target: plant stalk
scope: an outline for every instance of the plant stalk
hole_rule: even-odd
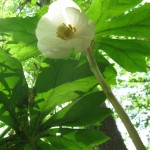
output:
[[[91,45],[86,51],[87,57],[90,67],[91,70],[95,76],[102,88],[109,101],[113,106],[118,115],[122,121],[128,132],[137,150],[146,150],[146,149],[139,136],[136,130],[130,120],[128,116],[120,104],[117,99],[114,95],[111,89],[107,84],[102,74],[99,69],[96,61],[93,55],[92,50],[93,46]]]

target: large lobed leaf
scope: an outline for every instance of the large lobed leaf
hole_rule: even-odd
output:
[[[94,21],[96,24],[102,22],[103,20],[107,20],[111,18],[116,17],[120,15],[126,11],[132,8],[141,2],[143,0],[93,0],[91,6],[88,11],[88,15],[90,19]]]
[[[70,129],[61,128],[57,129],[51,129],[49,132],[50,136],[47,138],[50,143],[52,143],[52,144],[57,150],[61,149],[68,150],[73,150],[71,149],[77,150],[81,150],[85,149],[88,150],[92,150],[93,148],[93,146],[104,143],[106,141],[109,139],[105,134],[99,131],[94,130],[80,129]]]
[[[41,73],[39,75],[37,79],[36,86],[36,90],[35,88],[36,94],[35,101],[33,104],[33,110],[31,110],[31,123],[32,127],[39,126],[42,122],[42,121],[48,114],[54,110],[56,106],[60,106],[62,104],[82,97],[89,92],[91,92],[93,88],[97,85],[97,81],[96,80],[93,76],[89,68],[89,66],[87,62],[80,62],[76,60],[71,59],[65,60],[59,60],[55,61],[55,60],[46,59],[43,64],[41,69]],[[107,72],[105,69],[107,65],[106,63],[101,63],[101,71],[106,73]],[[117,73],[113,72],[111,73],[117,75],[115,74]],[[109,74],[111,74],[110,71]]]
[[[28,112],[26,112],[27,103],[28,91],[27,83],[26,83],[23,72],[22,67],[19,61],[5,53],[4,51],[0,50],[0,118],[4,123],[18,131],[19,130],[18,126],[22,127],[21,123],[25,121],[24,119],[27,119],[27,116],[24,115]],[[21,118],[21,116],[23,116],[26,118]]]
[[[98,90],[98,92],[90,94],[87,95],[78,100],[75,101],[70,104],[55,114],[42,125],[42,130],[48,128],[56,126],[72,126],[70,127],[79,126],[85,126],[97,123],[99,123],[105,119],[103,118],[105,118],[111,114],[111,111],[107,108],[101,107],[106,98],[102,92],[101,94]]]
[[[101,21],[97,23],[97,27],[96,38],[101,37],[113,35],[116,36],[134,37],[138,38],[142,40],[142,38],[146,38],[146,39],[150,40],[150,3],[146,3],[146,4],[137,8],[135,8],[131,11],[130,11],[126,14],[124,14],[120,16],[113,18],[109,20]]]
[[[56,61],[54,60],[46,59],[42,65],[41,72],[38,77],[37,80],[35,87],[36,87],[36,104],[38,105],[38,109],[45,112],[48,110],[54,109],[54,107],[67,101],[69,101],[81,95],[85,92],[87,91],[95,85],[97,84],[97,81],[92,77],[92,73],[90,72],[89,67],[87,63],[81,64],[78,61],[74,60],[60,60]]]
[[[113,59],[119,64],[123,67],[128,71],[132,72],[141,71],[146,71],[146,67],[147,67],[145,60],[146,55],[147,56],[150,56],[150,43],[146,41],[138,40],[124,40],[105,38],[101,38],[99,45],[97,43],[97,48],[99,47],[104,51]]]
[[[113,0],[114,1],[97,1],[95,0],[91,6],[89,10],[89,12],[93,10],[95,6],[96,7],[102,7],[111,6],[105,13],[103,9],[101,11],[103,12],[102,16],[98,14],[98,22],[96,22],[96,26],[95,47],[96,50],[100,49],[104,51],[116,62],[123,67],[128,71],[132,72],[141,71],[146,71],[146,67],[147,67],[145,59],[145,57],[149,57],[150,53],[150,43],[149,45],[150,37],[150,6],[149,2],[144,5],[139,6],[131,10],[128,10],[136,4],[137,4],[141,1],[125,1],[127,2],[123,1],[122,2]],[[121,12],[122,11],[117,9],[114,11],[119,13],[109,14],[112,10],[111,7],[116,6],[116,8],[118,8],[122,6],[118,4],[120,3],[124,3],[124,2],[128,5],[128,9],[127,7],[128,12]],[[94,20],[94,12],[92,15]],[[102,5],[98,5],[99,2]],[[113,3],[115,4],[117,5],[113,5]],[[116,15],[119,14],[120,13],[120,15]]]
[[[22,61],[32,57],[40,53],[39,52],[37,49],[37,39],[35,35],[35,30],[38,22],[41,16],[45,13],[46,13],[48,7],[43,7],[37,14],[35,17],[29,17],[23,18],[19,17],[5,18],[0,18],[0,33],[7,33],[10,37],[8,41],[5,46],[5,50],[9,51],[12,55]],[[12,40],[9,40],[11,39],[12,37]]]
[[[24,60],[33,56],[36,54],[38,54],[37,45],[36,47],[37,40],[34,32],[35,32],[36,25],[37,23],[37,19],[36,17],[32,18],[19,18],[15,17],[13,18],[8,18],[0,19],[0,32],[4,32],[9,34],[11,36],[12,34],[12,41],[7,42],[5,49],[11,53],[12,55],[21,60]]]

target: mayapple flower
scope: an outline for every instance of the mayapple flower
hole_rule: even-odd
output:
[[[80,8],[79,7],[74,1],[70,0],[57,0],[50,5],[49,8],[48,12],[39,20],[36,30],[36,34],[38,41],[38,49],[45,55],[50,58],[55,59],[65,58],[65,57],[69,56],[71,49],[75,49],[80,52],[81,51],[85,50],[90,46],[92,39],[93,41],[95,30],[95,26],[93,22],[88,20],[88,18],[86,14],[82,13]]]

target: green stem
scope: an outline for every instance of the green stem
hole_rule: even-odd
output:
[[[118,115],[122,121],[128,132],[137,150],[146,150],[146,149],[141,140],[136,130],[130,120],[128,116],[118,101],[117,98],[116,98],[111,90],[111,88],[107,84],[102,74],[99,69],[95,59],[92,53],[92,45],[87,49],[86,53],[87,51],[87,57],[90,67],[91,70],[95,76],[102,88],[109,101],[113,106]]]

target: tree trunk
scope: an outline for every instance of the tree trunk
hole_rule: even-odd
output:
[[[124,143],[124,140],[123,140],[121,135],[118,129],[114,119],[112,116],[110,116],[104,120],[101,126],[97,127],[98,130],[103,131],[109,138],[110,136],[110,140],[109,140],[105,143],[100,145],[95,148],[97,150],[127,150],[127,149]]]

